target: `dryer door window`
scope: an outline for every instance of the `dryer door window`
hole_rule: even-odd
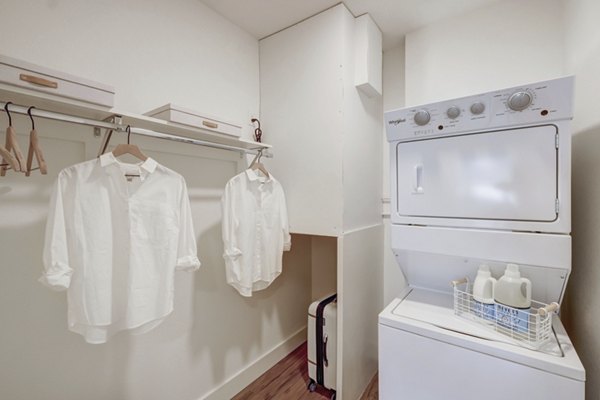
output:
[[[397,213],[402,216],[446,218],[459,218],[493,220],[538,221],[550,222],[556,220],[557,178],[558,167],[556,142],[557,128],[553,125],[479,133],[398,143],[397,148]]]

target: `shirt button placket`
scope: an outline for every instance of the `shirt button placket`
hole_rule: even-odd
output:
[[[134,216],[133,216],[132,212],[131,203],[131,199],[127,197],[126,202],[126,209],[128,225],[128,232],[129,236],[128,240],[124,241],[126,242],[126,247],[129,253],[129,258],[131,264],[131,256],[132,258],[131,252],[133,237]]]
[[[261,235],[261,223],[259,222],[257,223],[256,232],[256,247],[257,253],[256,251],[257,257],[259,260],[260,258],[260,254],[259,249],[260,251]]]

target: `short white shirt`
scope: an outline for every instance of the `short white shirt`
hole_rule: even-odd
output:
[[[174,269],[195,270],[200,266],[197,250],[186,183],[181,175],[159,164],[150,157],[140,164],[128,164],[118,161],[112,153],[106,153],[99,158],[71,166],[60,172],[51,198],[43,257],[45,271],[39,281],[56,290],[68,290],[68,326],[71,331],[81,334],[88,343],[104,343],[116,332],[130,328],[134,334],[146,332],[155,327],[173,310]],[[140,174],[129,180],[124,174]]]
[[[266,177],[259,176],[255,171],[250,169],[232,178],[227,184],[222,199],[223,218],[222,227],[227,282],[238,290],[241,295],[250,297],[252,292],[266,288],[282,272],[282,252],[290,250],[291,242],[284,191],[280,183],[270,175]]]

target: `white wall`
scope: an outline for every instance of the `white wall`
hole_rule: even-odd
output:
[[[344,235],[338,239],[338,311],[340,315],[338,323],[340,335],[338,349],[339,358],[338,374],[341,378],[339,392],[343,400],[358,399],[376,372],[378,356],[377,337],[377,317],[382,308],[383,276],[382,244],[383,238],[383,228],[381,223],[382,163],[382,144],[379,136],[383,128],[383,103],[382,96],[369,97],[355,87],[356,49],[355,44],[358,39],[355,20],[351,13],[343,8],[344,47],[343,148],[343,198],[344,212],[343,219]],[[378,57],[384,56],[379,52]]]
[[[89,129],[62,124],[37,121],[49,168],[49,175],[27,178],[13,174],[0,180],[0,316],[0,398],[9,399],[198,399],[213,391],[212,399],[227,399],[305,338],[306,312],[310,298],[310,237],[293,236],[293,254],[286,254],[283,274],[266,290],[247,300],[226,284],[221,239],[219,199],[226,181],[239,171],[239,154],[141,138],[132,139],[148,154],[184,175],[189,187],[200,258],[204,266],[195,274],[176,273],[175,310],[159,328],[137,338],[121,333],[105,345],[88,345],[77,335],[67,331],[65,294],[50,291],[35,281],[41,272],[41,249],[50,188],[60,168],[94,157],[100,142]],[[74,0],[24,2],[16,0],[4,0],[0,17],[1,53],[117,86],[117,107],[138,113],[169,101],[241,122],[259,109],[258,42],[196,0],[82,2]],[[21,117],[15,124],[22,144],[26,143],[28,120]]]
[[[381,202],[382,182],[379,178],[382,169],[381,150],[380,132],[383,128],[382,115],[383,111],[382,96],[374,96],[370,98],[361,90],[355,87],[355,70],[360,61],[356,44],[360,40],[365,40],[359,35],[368,33],[357,29],[356,20],[346,8],[342,6],[343,24],[344,34],[342,43],[344,51],[342,61],[343,69],[343,145],[342,175],[343,187],[343,229],[344,233],[381,223]],[[373,64],[381,65],[382,52],[373,51],[374,55],[370,52],[364,53],[365,57],[380,57]],[[371,62],[368,58],[365,63]]]
[[[384,112],[404,107],[405,103],[405,44],[403,42],[397,46],[388,50],[383,53],[383,108]],[[390,168],[389,164],[390,160],[389,145],[387,141],[384,125],[383,134],[383,192],[384,199],[390,199]],[[390,210],[384,210],[385,213]]]
[[[343,232],[343,182],[342,178],[343,130],[342,126],[344,86],[342,64],[343,50],[343,36],[341,7],[335,7],[260,41],[260,71],[261,113],[264,141],[273,144],[278,156],[270,163],[270,172],[282,181],[287,196],[290,228],[293,232],[318,235],[337,236]]]
[[[383,228],[381,224],[371,227],[351,232],[338,239],[338,258],[340,265],[338,272],[338,312],[342,318],[338,318],[338,333],[340,341],[338,345],[338,388],[343,400],[358,400],[377,370],[378,364],[378,315],[383,307],[381,294],[383,277],[381,244],[383,240]]]
[[[386,305],[397,296],[406,284],[405,279],[391,251],[390,225],[390,147],[387,141],[384,126],[383,135],[382,167],[383,171],[383,217],[384,231],[383,254],[383,304]],[[405,46],[403,41],[401,44],[384,52],[383,57],[383,110],[387,111],[404,107],[405,103]]]
[[[600,90],[600,27],[597,22],[600,11],[600,3],[595,0],[566,0],[565,7],[566,45],[565,49],[567,72],[576,75],[575,108],[572,167],[572,202],[573,270],[567,290],[563,313],[563,320],[586,369],[587,376],[586,399],[593,400],[600,398],[600,325],[597,316],[597,309],[600,305],[600,293],[598,286],[600,279],[600,247],[598,243],[600,236],[600,188],[597,177],[600,176],[600,159],[597,152],[600,147],[600,115],[597,110]]]
[[[575,113],[576,117],[573,122],[576,135],[582,131],[597,126],[599,121],[597,104],[596,100],[600,87],[600,80],[597,74],[600,64],[600,28],[597,23],[597,18],[600,14],[600,3],[592,0],[564,0],[565,28],[566,37],[565,46],[565,54],[567,73],[576,75],[576,86]]]
[[[338,263],[337,256],[337,238],[333,237],[319,236],[311,236],[311,297],[313,302],[337,292],[337,267]]]
[[[198,1],[186,0],[163,1],[159,0],[95,1],[57,0],[47,1],[39,0],[29,1],[7,0],[2,2],[0,17],[3,40],[0,50],[3,54],[115,86],[118,90],[115,108],[132,112],[142,113],[170,102],[212,115],[223,117],[242,124],[247,128],[245,134],[250,135],[249,116],[258,114],[259,81],[257,40]]]
[[[298,233],[337,236],[344,232],[379,223],[381,180],[372,178],[380,176],[381,166],[379,158],[368,158],[372,154],[379,154],[381,146],[378,134],[382,128],[382,97],[369,98],[354,87],[355,41],[354,18],[344,5],[339,5],[260,41],[261,113],[265,140],[279,149],[277,159],[273,160],[271,169],[275,177],[282,178],[289,200],[288,208],[291,230]]]
[[[452,98],[557,77],[563,75],[563,29],[562,6],[560,0],[504,0],[466,14],[447,19],[407,34],[406,39],[406,105],[410,106],[448,98]]]

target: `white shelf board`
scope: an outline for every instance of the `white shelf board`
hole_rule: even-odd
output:
[[[230,137],[199,128],[195,128],[142,115],[93,105],[79,101],[56,97],[49,94],[3,84],[0,84],[0,101],[11,102],[17,105],[26,106],[34,106],[38,109],[48,111],[101,121],[114,115],[122,116],[122,124],[166,134],[195,139],[212,143],[236,147],[249,150],[268,149],[273,147],[268,144],[255,142],[239,138]]]
[[[270,149],[272,146],[268,144],[255,142],[239,138],[235,138],[222,134],[215,133],[211,131],[200,128],[196,128],[155,118],[143,115],[123,112],[113,109],[113,114],[122,116],[124,125],[130,125],[135,127],[173,135],[191,138],[226,145],[240,147],[246,149]]]

